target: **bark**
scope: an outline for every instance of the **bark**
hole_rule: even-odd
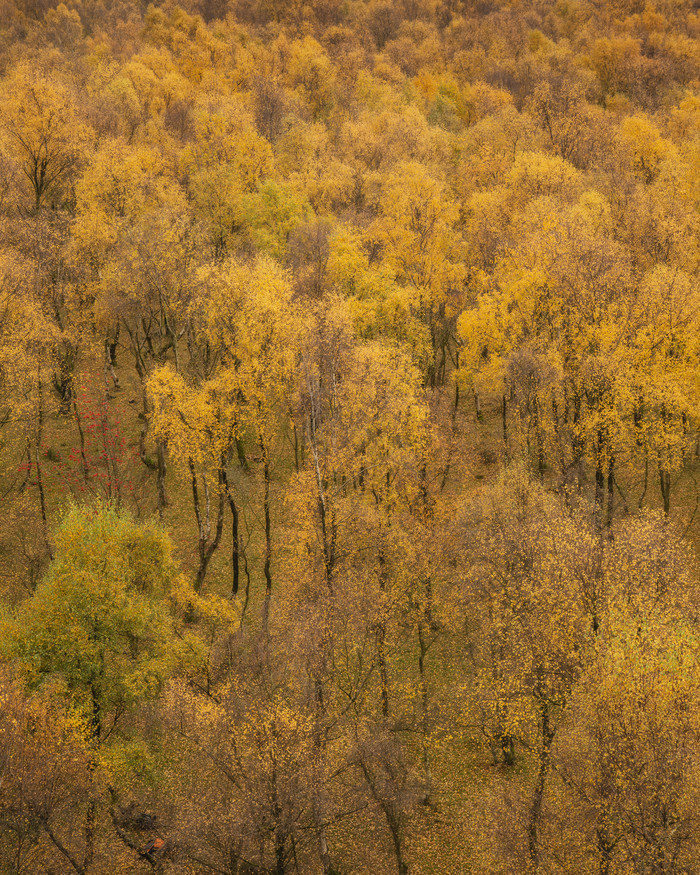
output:
[[[389,717],[389,692],[388,673],[386,657],[386,624],[381,614],[375,626],[375,635],[380,681],[380,690],[382,715],[386,722]],[[378,558],[379,564],[379,581],[380,591],[383,597],[386,590],[386,562],[383,549],[380,549]]]
[[[79,875],[87,875],[87,871],[84,865],[81,865],[55,834],[52,829],[46,818],[40,815],[39,819],[50,840],[58,850],[65,858],[69,863],[75,872]]]
[[[670,510],[670,498],[671,486],[669,464],[664,465],[660,457],[658,467],[659,471],[660,487],[663,503],[665,516],[668,517]],[[661,417],[665,430],[668,420],[668,415],[665,406],[661,407]],[[670,462],[669,458],[666,462]]]
[[[84,831],[85,839],[85,853],[83,869],[86,874],[91,868],[94,856],[95,840],[95,833],[97,808],[95,800],[91,800],[88,804],[86,815]]]
[[[138,328],[131,329],[125,321],[125,327],[130,339],[131,348],[134,358],[135,368],[140,380],[142,396],[142,413],[140,417],[144,423],[139,435],[139,453],[141,461],[150,469],[156,471],[157,483],[158,516],[162,519],[164,510],[169,504],[165,484],[167,469],[164,443],[159,439],[156,443],[156,463],[146,454],[146,438],[148,433],[149,419],[151,411],[146,388],[147,371],[142,351],[143,345],[140,340]],[[149,346],[151,341],[145,327],[146,335],[144,342]],[[151,347],[151,354],[154,354]]]
[[[318,498],[318,508],[321,525],[325,575],[328,590],[332,594],[332,579],[336,556],[336,525],[333,513],[328,510],[325,485],[321,470],[316,433],[316,421],[317,417],[312,394],[312,408],[309,418],[309,431],[311,447],[313,456]]]
[[[605,521],[605,527],[609,532],[612,526],[614,510],[614,457],[611,455],[609,460],[607,476],[607,501]]]
[[[325,815],[323,799],[321,788],[323,781],[325,754],[325,738],[324,727],[326,714],[324,701],[323,684],[318,678],[314,683],[315,722],[313,736],[315,762],[314,766],[313,815],[320,859],[323,875],[330,875],[332,867],[325,824]]]
[[[269,630],[269,615],[273,582],[271,572],[271,557],[272,553],[271,534],[270,495],[270,471],[268,454],[262,436],[259,436],[259,444],[263,457],[263,471],[264,489],[263,502],[265,541],[264,564],[263,570],[265,581],[265,594],[263,606],[262,625],[263,631],[266,637]]]
[[[115,344],[110,344],[108,338],[105,338],[104,345],[104,370],[103,374],[104,382],[105,396],[109,398],[110,382],[110,377],[115,390],[120,390],[120,385],[119,380],[114,368],[114,350]]]
[[[605,446],[603,432],[599,431],[596,444],[596,461],[595,482],[594,505],[594,514],[596,530],[599,532],[603,529],[603,508],[605,483],[604,454]]]
[[[544,443],[540,419],[540,410],[538,398],[536,396],[533,400],[533,415],[535,431],[536,452],[537,460],[537,475],[540,482],[544,481],[545,462],[544,449]]]
[[[274,834],[275,875],[285,875],[286,867],[286,849],[287,833],[281,822],[282,818],[282,809],[280,804],[277,783],[277,771],[276,764],[273,768],[271,779],[272,801],[272,811],[275,825]]]
[[[540,741],[538,753],[538,768],[530,811],[527,830],[528,842],[528,852],[531,870],[534,874],[539,871],[540,860],[539,829],[546,781],[550,763],[550,753],[555,731],[549,720],[549,708],[546,702],[540,702]]]
[[[225,460],[222,460],[222,478],[232,517],[232,595],[237,596],[239,588],[240,566],[239,527],[239,512],[232,493],[228,480]]]
[[[668,517],[670,510],[670,501],[671,485],[670,472],[663,469],[659,464],[659,470],[660,488],[663,501],[664,515]]]
[[[419,670],[421,701],[422,764],[423,768],[424,792],[423,801],[426,805],[430,804],[432,796],[432,780],[429,741],[429,701],[427,680],[425,670],[425,660],[430,644],[426,638],[426,630],[422,618],[418,623],[419,657]]]
[[[374,779],[365,762],[361,759],[360,764],[372,796],[378,804],[384,814],[392,839],[397,867],[398,875],[408,875],[409,869],[404,857],[403,846],[403,827],[401,813],[395,800],[385,798],[378,790]]]
[[[197,475],[194,462],[190,456],[188,463],[191,475],[191,481],[194,509],[198,527],[198,541],[199,563],[194,585],[195,593],[201,593],[209,563],[220,542],[223,529],[224,513],[224,493],[222,473],[220,468],[218,475],[217,517],[214,538],[211,537],[210,508],[210,501],[206,478],[203,479],[203,484],[205,496],[203,508],[199,492]]]
[[[34,449],[34,461],[36,466],[37,476],[37,485],[39,496],[40,509],[45,541],[49,558],[53,561],[54,555],[49,535],[46,500],[44,488],[40,452],[41,443],[43,436],[43,394],[41,384],[41,378],[39,374],[39,391],[37,421],[37,425]]]
[[[574,391],[573,402],[572,424],[573,428],[572,451],[572,466],[578,471],[576,487],[580,490],[581,482],[583,478],[584,445],[578,430],[580,424],[581,414],[581,399],[578,393]]]
[[[645,442],[644,451],[644,476],[642,492],[638,501],[638,508],[641,510],[648,487],[649,477],[649,451],[648,446]]]
[[[153,868],[157,867],[157,862],[151,854],[141,849],[138,844],[131,840],[124,830],[121,828],[118,815],[114,808],[110,808],[110,817],[116,834],[124,844],[127,847],[144,860]]]

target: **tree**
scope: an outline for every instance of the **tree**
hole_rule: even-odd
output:
[[[98,750],[113,736],[120,721],[138,702],[156,697],[176,661],[173,643],[176,616],[191,591],[178,577],[168,537],[153,525],[142,526],[108,506],[94,508],[73,508],[66,516],[57,536],[56,557],[32,597],[21,604],[15,616],[4,623],[4,653],[15,660],[29,688],[38,689],[60,678],[65,685],[65,696],[84,722],[91,749],[88,768],[93,773],[99,765]],[[88,873],[94,856],[98,816],[98,797],[94,793],[85,810],[83,863],[75,862],[67,850],[62,850],[78,875]],[[52,838],[59,850],[61,842]]]
[[[1,96],[3,116],[4,147],[19,165],[29,185],[31,209],[36,213],[51,198],[57,206],[72,196],[71,185],[74,181],[91,137],[91,130],[80,117],[74,97],[63,83],[37,74],[20,64],[4,82]]]
[[[93,849],[89,836],[76,836],[71,824],[96,800],[97,788],[90,768],[91,752],[87,723],[70,707],[60,678],[32,694],[5,664],[1,669],[0,694],[3,706],[0,721],[0,763],[2,770],[0,785],[0,859],[5,870],[17,874],[55,865],[68,866],[79,875],[86,875],[92,863]]]
[[[56,555],[47,574],[31,598],[21,604],[15,617],[5,625],[5,653],[16,658],[30,687],[37,688],[50,678],[62,677],[72,701],[88,722],[95,742],[112,732],[121,717],[139,700],[156,695],[173,665],[171,648],[178,594],[182,588],[168,537],[154,525],[140,525],[108,506],[94,508],[73,508],[66,515],[56,537]]]
[[[242,871],[287,875],[305,854],[303,824],[310,793],[311,728],[306,714],[297,706],[291,686],[244,657],[235,678],[219,686],[213,697],[198,695],[182,685],[173,685],[168,692],[163,715],[175,734],[175,742],[196,768],[179,771],[175,778],[183,787],[179,817],[188,827],[179,841],[195,863],[233,875]]]
[[[200,561],[196,589],[201,589],[208,564],[221,538],[225,498],[229,501],[233,517],[234,533],[233,577],[235,591],[238,587],[238,513],[228,479],[228,467],[234,450],[245,467],[249,467],[241,439],[248,432],[262,460],[265,598],[263,612],[263,627],[267,629],[272,587],[272,539],[271,488],[274,452],[281,426],[287,421],[295,386],[303,325],[291,299],[291,288],[285,273],[267,258],[261,258],[248,267],[233,260],[203,273],[202,297],[190,308],[197,346],[208,351],[194,372],[191,385],[168,368],[155,371],[148,385],[153,405],[155,434],[168,443],[176,460],[189,469],[195,513],[198,521]],[[215,532],[212,537],[209,515],[209,495],[217,502]],[[202,482],[203,501],[197,483]]]
[[[462,534],[464,573],[469,589],[471,614],[469,624],[474,631],[469,644],[476,673],[474,708],[495,760],[513,766],[519,745],[533,758],[534,779],[524,820],[527,864],[537,873],[542,863],[542,821],[554,745],[569,702],[587,662],[596,623],[595,593],[590,589],[595,548],[590,534],[568,518],[560,503],[535,483],[523,468],[511,467],[492,488],[486,489],[465,521],[468,529]]]
[[[569,849],[555,841],[553,852],[575,867],[588,856],[599,873],[612,873],[621,869],[636,873],[678,873],[692,870],[697,856],[697,809],[698,789],[697,756],[699,715],[696,703],[700,671],[697,637],[692,618],[697,590],[688,551],[661,515],[646,515],[617,526],[614,540],[606,549],[598,582],[601,609],[599,633],[594,652],[571,698],[571,712],[562,728],[554,765],[563,785],[546,816],[551,822],[551,838],[557,832],[557,805],[565,804],[570,827],[563,828]]]
[[[460,240],[456,225],[458,216],[456,206],[441,183],[420,164],[414,162],[402,165],[387,178],[383,186],[381,212],[370,233],[384,249],[383,258],[399,282],[409,290],[409,308],[429,328],[433,354],[425,378],[433,386],[443,381],[454,318],[463,302],[465,273],[461,258]]]
[[[165,446],[156,440],[154,460],[149,454],[147,443],[151,411],[146,384],[152,370],[170,360],[179,368],[191,285],[196,266],[199,238],[181,188],[168,176],[161,157],[151,147],[130,148],[118,140],[105,142],[95,154],[77,186],[78,212],[73,235],[73,257],[82,267],[84,281],[94,302],[95,320],[103,335],[105,394],[110,390],[110,376],[116,389],[118,382],[113,365],[119,338],[128,337],[126,345],[138,377],[142,395],[142,419],[139,447],[142,462],[156,473],[157,505],[161,515],[167,504]]]
[[[609,206],[596,192],[584,192],[576,203],[553,218],[548,195],[533,200],[525,213],[521,240],[498,260],[492,280],[484,277],[486,288],[477,307],[462,314],[458,328],[463,341],[462,370],[476,388],[501,394],[504,440],[508,443],[508,406],[519,414],[514,424],[524,454],[535,457],[538,474],[542,479],[548,457],[554,457],[565,485],[572,479],[583,482],[585,460],[590,459],[595,472],[594,512],[600,527],[610,519],[616,458],[626,457],[635,440],[629,412],[633,371],[631,345],[637,318],[636,293],[629,253],[613,239]],[[558,159],[554,164],[537,162],[531,169],[523,163],[518,174],[531,187],[551,182],[550,173],[565,174],[576,185],[575,173]],[[607,478],[608,510],[604,517]]]

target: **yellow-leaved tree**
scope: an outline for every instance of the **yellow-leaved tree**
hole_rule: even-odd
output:
[[[245,455],[244,438],[254,443],[262,469],[265,598],[262,624],[266,627],[272,588],[272,546],[271,485],[277,445],[292,410],[303,325],[293,304],[291,286],[284,271],[268,258],[261,258],[249,266],[232,260],[200,273],[200,294],[192,303],[189,313],[198,347],[207,353],[191,361],[188,375],[168,367],[156,369],[147,385],[153,408],[153,425],[156,436],[167,443],[175,461],[188,469],[199,533],[199,565],[195,588],[200,591],[209,562],[220,541],[223,527],[225,500],[229,501],[233,519],[233,591],[239,591],[238,511],[227,471],[235,451],[244,468],[250,467]],[[216,521],[213,533],[210,518],[210,498],[216,502]]]

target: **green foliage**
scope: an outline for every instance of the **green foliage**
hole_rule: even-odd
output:
[[[92,722],[94,734],[99,737],[109,716],[114,720],[138,701],[154,697],[173,668],[172,638],[175,621],[175,589],[178,577],[168,536],[152,524],[143,526],[109,506],[94,508],[74,508],[67,513],[56,538],[56,556],[46,576],[30,599],[23,603],[5,629],[5,654],[18,662],[30,687],[37,687],[54,677],[61,677],[75,703]]]

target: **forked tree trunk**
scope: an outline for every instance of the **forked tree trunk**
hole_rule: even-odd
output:
[[[213,555],[219,544],[223,530],[224,508],[224,497],[223,477],[221,467],[218,472],[217,518],[213,539],[211,535],[211,502],[206,477],[203,477],[204,503],[201,498],[198,485],[198,479],[193,459],[189,457],[188,461],[191,477],[191,483],[194,509],[198,527],[198,542],[199,564],[194,585],[195,592],[200,593],[202,589],[209,564]]]

